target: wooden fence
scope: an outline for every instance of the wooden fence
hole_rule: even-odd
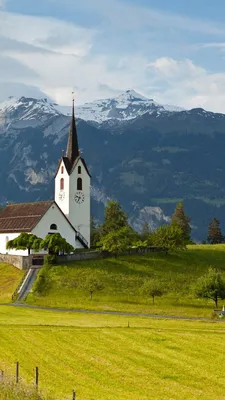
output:
[[[15,364],[15,374],[14,376],[10,375],[7,375],[3,369],[0,369],[0,385],[7,381],[7,379],[11,379],[16,385],[20,385],[21,383],[20,368],[20,364],[18,360]],[[39,368],[36,366],[34,369],[33,387],[34,387],[36,391],[39,391],[39,381],[40,383],[39,374]],[[73,400],[77,400],[77,396],[75,390],[72,390],[71,399]],[[68,395],[67,398],[68,400]]]

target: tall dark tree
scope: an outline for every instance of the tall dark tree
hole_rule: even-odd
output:
[[[176,207],[174,214],[172,215],[171,224],[171,225],[175,225],[179,226],[182,232],[182,235],[183,239],[186,243],[190,241],[191,230],[190,223],[190,219],[186,214],[184,208],[183,202],[179,202]]]
[[[207,239],[208,243],[213,244],[218,244],[223,242],[223,237],[220,226],[220,223],[218,219],[214,217],[210,223],[209,224],[208,231],[208,235]]]
[[[96,246],[100,239],[100,227],[98,226],[97,225],[93,216],[91,216],[91,219],[90,234],[91,248],[96,247]]]
[[[118,201],[110,200],[112,201],[109,201],[105,209],[105,215],[103,224],[101,228],[101,235],[105,235],[113,231],[116,231],[122,229],[120,228],[128,227],[128,218],[124,211],[122,209]]]
[[[143,240],[147,240],[147,239],[151,232],[149,225],[146,221],[145,223],[143,223],[141,231],[141,239]]]

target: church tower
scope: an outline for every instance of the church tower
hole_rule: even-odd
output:
[[[80,247],[90,247],[90,182],[91,178],[84,159],[81,157],[79,149],[74,107],[74,101],[73,99],[72,116],[67,146],[66,156],[64,156],[60,159],[55,179],[55,201],[77,231],[77,242]]]

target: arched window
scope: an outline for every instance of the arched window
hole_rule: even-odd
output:
[[[6,246],[9,241],[9,238],[10,237],[6,236],[5,240],[6,242]]]
[[[82,188],[82,180],[83,179],[79,178],[77,180],[77,190],[80,190],[81,192]]]
[[[64,180],[62,177],[60,180],[60,190],[64,190]]]
[[[81,174],[81,166],[78,166],[78,174]]]
[[[65,173],[64,172],[64,168],[65,167],[61,166],[61,174]]]
[[[55,224],[51,224],[50,229],[53,230],[57,230],[57,225]]]

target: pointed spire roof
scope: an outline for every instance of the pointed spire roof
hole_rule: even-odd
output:
[[[70,127],[69,137],[68,139],[66,156],[70,162],[71,166],[75,163],[74,162],[79,155],[78,139],[77,134],[75,116],[74,104],[74,100],[73,98],[72,111],[72,117]]]

